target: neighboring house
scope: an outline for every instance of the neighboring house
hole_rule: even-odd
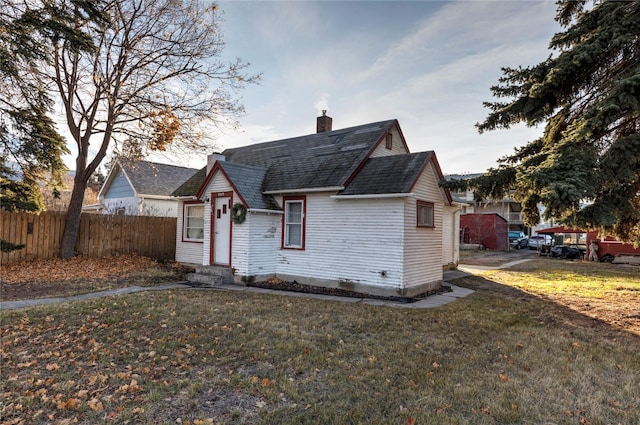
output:
[[[110,171],[98,195],[99,204],[87,206],[87,210],[99,210],[104,214],[115,214],[132,215],[178,217],[178,200],[171,196],[172,192],[197,171],[196,169],[175,166],[144,161],[131,161],[123,159],[118,159]]]
[[[176,260],[180,262],[216,266],[232,270],[235,282],[248,282],[275,277],[312,285],[343,288],[373,294],[392,296],[412,296],[441,287],[443,263],[457,261],[457,215],[459,207],[454,204],[448,191],[437,184],[443,177],[434,152],[410,153],[397,120],[391,120],[331,131],[331,118],[323,114],[317,121],[318,133],[226,150],[221,154],[210,155],[207,165],[174,192],[181,205],[178,217]],[[448,239],[446,254],[443,250],[443,239]]]
[[[467,204],[462,210],[462,214],[470,214],[474,213],[489,214],[497,214],[503,217],[507,222],[509,231],[522,231],[527,235],[530,230],[525,226],[523,218],[522,207],[520,203],[512,199],[509,195],[504,198],[499,200],[489,199],[484,199],[480,201],[475,201],[473,190],[465,191],[453,191],[452,195],[462,200]],[[479,177],[483,173],[473,173],[471,174],[453,174],[444,176],[448,180],[459,180]]]

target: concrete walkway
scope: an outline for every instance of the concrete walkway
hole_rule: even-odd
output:
[[[147,287],[140,287],[136,286],[66,297],[49,298],[0,302],[0,311],[35,306],[91,299],[101,297],[114,296],[139,292],[175,289],[208,290],[219,290],[262,293],[303,298],[319,299],[351,303],[362,303],[370,305],[415,309],[436,308],[447,304],[459,298],[464,298],[475,291],[459,287],[449,282],[473,274],[480,273],[487,270],[504,269],[530,260],[524,259],[493,267],[469,265],[459,265],[457,270],[451,270],[443,272],[443,284],[450,287],[453,291],[441,294],[433,295],[412,303],[365,298],[360,298],[300,293],[234,285],[224,285],[212,288],[194,288],[184,283],[178,283]]]
[[[0,311],[4,310],[21,308],[34,306],[45,305],[82,300],[86,300],[95,298],[128,294],[146,291],[153,291],[184,288],[189,286],[179,283],[174,284],[170,284],[147,287],[141,287],[135,286],[84,294],[66,297],[47,298],[13,301],[8,301],[0,302]]]

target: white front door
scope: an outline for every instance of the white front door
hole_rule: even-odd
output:
[[[213,249],[212,256],[212,263],[214,264],[231,266],[231,197],[227,196],[216,196],[213,203],[212,218],[213,225],[212,232],[212,245]]]

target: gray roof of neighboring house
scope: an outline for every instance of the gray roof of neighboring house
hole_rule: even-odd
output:
[[[444,176],[446,180],[459,180],[470,179],[478,177],[484,175],[484,173],[468,173],[466,174],[449,174]]]
[[[433,154],[433,151],[415,153],[372,158],[368,159],[362,168],[347,188],[340,193],[340,195],[383,194],[409,193],[426,164]]]
[[[135,191],[141,195],[170,196],[179,186],[193,175],[197,170],[190,168],[176,166],[145,161],[132,161],[119,159],[118,163],[127,176]]]

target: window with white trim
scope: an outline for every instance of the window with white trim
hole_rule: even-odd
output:
[[[417,201],[417,227],[434,227],[434,204],[430,202],[421,201]]]
[[[184,209],[183,239],[187,241],[203,241],[204,237],[204,205],[200,204],[185,204]]]
[[[285,198],[283,200],[284,204],[283,243],[283,248],[300,249],[304,249],[305,214],[305,197]]]

